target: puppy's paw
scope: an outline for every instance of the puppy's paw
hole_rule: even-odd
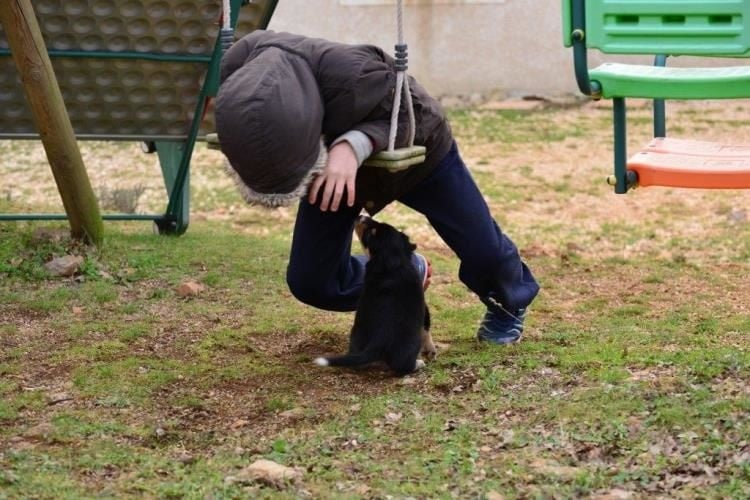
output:
[[[417,359],[415,363],[415,366],[414,371],[417,371],[425,367],[425,362],[421,359]]]
[[[322,357],[318,357],[312,362],[316,365],[326,367],[324,366],[329,366],[329,362],[326,358]]]
[[[422,346],[421,353],[422,357],[428,361],[434,361],[437,356],[437,350],[432,339],[431,334],[427,331],[423,331],[422,336]]]
[[[421,354],[427,361],[433,361],[436,359],[437,355],[437,351],[435,347],[433,346],[428,347],[430,348],[423,347]]]

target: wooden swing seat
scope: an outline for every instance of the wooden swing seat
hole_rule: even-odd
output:
[[[363,166],[371,167],[384,168],[392,172],[400,171],[424,162],[426,155],[426,147],[415,145],[408,147],[400,148],[393,151],[382,151],[371,156],[363,162]]]
[[[750,189],[750,145],[727,144],[715,142],[666,138],[656,138],[628,160],[627,169],[637,172],[638,186],[654,186],[713,189]]]

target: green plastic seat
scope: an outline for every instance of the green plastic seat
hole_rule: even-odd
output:
[[[693,68],[663,67],[615,63],[605,63],[589,72],[589,79],[598,83],[601,89],[601,96],[606,98],[621,97],[675,99],[730,99],[750,97],[750,66],[713,67]]]
[[[705,157],[699,160],[681,151],[665,153],[643,150],[629,159],[627,152],[627,98],[653,99],[653,134],[656,139],[667,137],[665,100],[714,99],[737,99],[750,97],[750,65],[723,64],[727,57],[750,58],[750,0],[562,0],[563,28],[563,44],[573,49],[575,76],[581,92],[595,99],[608,98],[613,100],[614,173],[608,180],[616,192],[622,194],[638,184],[698,188],[748,188],[750,176],[750,155],[732,159],[729,169],[719,170],[712,167],[728,165],[724,158],[711,156],[708,152],[725,148],[723,144],[692,140],[681,144],[701,144],[699,149]],[[589,69],[587,52],[591,48],[605,54],[652,56],[655,65],[625,64],[628,59],[605,63],[593,69]],[[694,67],[667,67],[667,58],[682,55],[715,60],[708,64],[698,62]]]

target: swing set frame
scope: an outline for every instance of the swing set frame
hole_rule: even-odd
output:
[[[78,140],[138,141],[142,143],[144,152],[157,154],[168,198],[164,213],[106,213],[101,219],[119,221],[152,221],[157,233],[180,235],[186,231],[189,223],[189,191],[190,165],[196,141],[206,140],[206,131],[212,129],[210,103],[218,89],[221,58],[235,27],[240,34],[268,26],[279,0],[264,0],[252,3],[248,0],[213,1],[230,7],[231,19],[224,19],[223,26],[217,23],[215,39],[207,53],[176,52],[159,47],[156,51],[86,49],[82,46],[63,50],[48,45],[48,53],[56,70],[68,108],[107,109],[109,105],[106,101],[86,102],[76,86],[82,75],[92,82],[89,92],[99,96],[106,94],[110,87],[124,95],[129,93],[117,87],[118,81],[101,83],[97,72],[105,71],[119,75],[126,66],[131,74],[141,75],[144,82],[138,91],[167,92],[172,108],[181,104],[183,119],[180,132],[151,132],[138,114],[146,108],[162,112],[159,102],[148,101],[141,106],[127,105],[127,115],[119,120],[109,119],[90,123],[85,120],[72,120]],[[39,133],[34,130],[15,132],[11,128],[18,119],[0,110],[0,140],[39,139]],[[155,74],[179,74],[183,72],[194,76],[190,88],[156,88],[149,79]],[[0,221],[66,220],[67,214],[41,213],[0,213]],[[14,87],[0,89],[0,101],[19,101],[20,90]],[[5,72],[11,63],[9,50],[0,45],[0,64]],[[132,8],[139,7],[145,13],[156,3],[152,0],[133,3]],[[174,96],[195,93],[195,101],[184,103]],[[174,0],[169,0],[158,5],[159,9],[180,7]],[[125,33],[115,33],[128,41],[128,46],[135,46],[137,39]],[[97,25],[90,34],[106,39],[103,28]],[[79,18],[69,15],[70,26],[77,26]],[[196,17],[179,22],[204,22]],[[158,33],[150,31],[142,34],[158,38]],[[117,2],[103,2],[103,7],[115,6]],[[87,20],[91,13],[84,12],[80,15]],[[52,6],[62,6],[62,2],[51,2]],[[44,21],[45,12],[39,17]]]

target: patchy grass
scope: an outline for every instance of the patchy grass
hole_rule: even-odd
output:
[[[650,189],[616,197],[602,181],[611,168],[610,109],[601,103],[574,107],[543,106],[532,110],[475,109],[454,111],[452,119],[466,158],[503,228],[511,234],[544,287],[528,318],[528,332],[523,343],[503,348],[476,344],[473,336],[483,308],[457,279],[457,260],[420,216],[394,204],[380,216],[406,230],[432,260],[436,273],[428,295],[441,355],[423,373],[400,380],[379,369],[352,371],[321,370],[309,362],[317,355],[344,349],[352,315],[318,311],[295,302],[283,279],[295,211],[244,208],[223,174],[217,153],[198,148],[193,169],[193,220],[187,234],[178,238],[153,236],[143,223],[107,223],[105,244],[99,252],[71,244],[59,223],[2,223],[0,237],[0,497],[76,498],[97,496],[150,497],[482,498],[495,491],[509,498],[635,497],[746,498],[750,493],[750,385],[748,257],[750,253],[749,196],[744,192]],[[34,142],[0,142],[3,211],[56,209],[55,183],[45,176],[44,154]],[[109,188],[144,186],[138,210],[161,210],[164,200],[155,158],[137,153],[137,145],[82,143],[87,163],[98,166],[92,177]],[[737,126],[748,123],[749,104],[699,103],[672,106],[673,131],[700,131],[702,138],[750,141]],[[281,489],[226,480],[259,457],[303,469],[302,483]],[[81,274],[69,279],[48,278],[42,264],[67,252],[85,256]],[[648,109],[636,103],[632,113],[632,148],[648,137]],[[187,278],[205,286],[199,295],[182,299],[175,290]]]

